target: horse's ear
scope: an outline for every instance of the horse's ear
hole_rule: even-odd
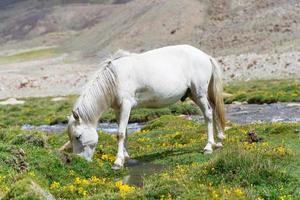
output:
[[[79,116],[77,112],[73,110],[72,111],[73,116],[76,121],[79,121]]]

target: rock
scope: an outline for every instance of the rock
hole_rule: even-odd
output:
[[[22,100],[18,100],[14,98],[10,98],[4,101],[0,101],[0,105],[12,105],[23,104],[26,102]]]
[[[64,97],[54,97],[56,98],[52,98],[51,101],[55,102],[60,101],[64,101],[68,99]]]
[[[37,80],[33,80],[31,83],[30,87],[37,88],[35,87],[39,87],[39,84]]]
[[[17,199],[34,199],[49,200],[53,200],[55,199],[53,195],[49,192],[45,190],[39,185],[31,179],[30,178],[26,178],[16,182],[12,187],[5,195],[2,199],[2,200]]]
[[[253,130],[249,131],[247,135],[248,135],[247,138],[239,140],[242,142],[247,142],[251,143],[264,141],[263,140],[263,138],[259,137],[258,137],[257,133]]]
[[[300,107],[300,103],[289,103],[288,102],[287,107]]]
[[[233,101],[232,104],[237,105],[242,105],[242,102],[237,101]]]

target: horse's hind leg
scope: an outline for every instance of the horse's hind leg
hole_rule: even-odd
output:
[[[112,168],[115,169],[119,169],[122,167],[123,167],[125,160],[125,155],[124,151],[126,136],[126,131],[130,114],[131,108],[131,103],[128,101],[124,100],[122,103],[119,116],[118,138],[118,152],[116,158],[116,159]]]
[[[216,147],[219,148],[223,147],[222,142],[226,137],[224,134],[222,129],[220,125],[216,115],[215,116],[215,112],[213,115],[213,121],[214,131],[217,132],[218,142],[216,143]]]
[[[208,100],[207,93],[207,91],[205,90],[198,90],[194,92],[193,91],[192,97],[193,101],[199,106],[204,116],[205,122],[207,123],[208,129],[208,142],[204,149],[204,153],[208,154],[213,152],[213,146],[215,146],[215,144],[213,132],[213,110]]]

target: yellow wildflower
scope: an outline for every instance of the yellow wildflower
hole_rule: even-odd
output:
[[[29,176],[34,177],[35,177],[35,173],[32,171],[28,173]]]
[[[70,185],[69,184],[68,189],[70,192],[74,192],[76,188],[75,187],[74,185]]]
[[[243,195],[243,191],[239,188],[236,188],[234,191],[235,194],[239,197]]]
[[[82,179],[82,182],[81,180],[82,185],[88,185],[89,183],[90,182],[86,179]]]
[[[76,177],[74,183],[78,185],[81,184],[81,179],[78,177]]]
[[[60,187],[60,183],[55,181],[50,185],[50,189],[55,190],[53,189],[58,189]]]
[[[135,187],[134,186],[130,186],[126,184],[123,184],[122,181],[117,181],[115,184],[115,186],[119,189],[120,193],[120,195],[123,199],[124,198],[126,194],[131,192],[135,190]]]
[[[280,146],[274,149],[274,150],[278,155],[283,156],[286,154],[286,149],[284,147]]]
[[[97,183],[101,180],[95,176],[92,176],[91,178],[91,182],[93,183]]]
[[[115,156],[111,154],[102,154],[101,156],[101,160],[106,161],[113,162],[115,160]]]
[[[88,191],[84,190],[81,186],[78,191],[78,195],[79,194],[83,196],[87,196],[87,192]]]
[[[218,193],[214,190],[212,192],[213,199],[218,199],[219,197]]]

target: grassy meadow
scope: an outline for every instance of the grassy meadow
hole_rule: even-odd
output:
[[[25,98],[25,105],[0,106],[0,199],[44,199],[51,196],[57,199],[231,199],[261,199],[279,200],[300,199],[300,123],[273,123],[244,125],[226,124],[231,128],[226,131],[227,138],[224,142],[224,148],[217,150],[211,155],[204,155],[203,151],[207,138],[205,125],[200,123],[187,120],[175,115],[186,114],[198,114],[200,110],[188,102],[175,104],[163,109],[137,109],[132,112],[131,121],[150,121],[143,129],[130,135],[129,140],[129,150],[131,157],[142,163],[152,163],[163,166],[163,170],[150,176],[144,178],[143,187],[139,187],[122,183],[121,179],[131,171],[127,167],[118,171],[113,171],[111,167],[117,148],[116,137],[99,131],[99,143],[92,162],[88,162],[68,152],[61,153],[57,149],[67,141],[67,134],[48,134],[37,131],[21,131],[21,126],[26,123],[34,125],[64,123],[73,106],[76,96],[68,96],[65,101],[52,102],[51,97],[41,98]],[[273,102],[271,94],[281,94],[286,97],[275,101],[292,101],[299,102],[299,82],[295,80],[287,81],[272,81],[270,87],[266,86],[269,81],[250,82],[246,84],[235,83],[225,87],[225,91],[233,95],[224,99],[228,103],[235,101],[246,101],[253,103],[252,99],[261,99],[259,103]],[[254,130],[263,140],[257,143],[242,142],[249,130]],[[110,111],[103,116],[102,121],[114,121],[114,112]]]
[[[140,187],[124,184],[120,181],[128,172],[128,168],[118,171],[113,171],[111,167],[116,151],[116,137],[99,131],[99,143],[93,161],[89,163],[79,157],[66,153],[61,153],[57,150],[67,139],[66,134],[59,135],[47,134],[36,131],[24,132],[18,127],[12,127],[1,130],[0,139],[0,196],[4,199],[42,199],[44,194],[31,185],[38,185],[58,199],[176,199],[300,199],[300,151],[299,147],[300,141],[300,123],[290,124],[281,123],[241,126],[233,124],[227,132],[227,137],[222,150],[217,150],[211,155],[203,155],[202,150],[206,142],[206,126],[174,116],[164,116],[149,123],[140,131],[129,136],[129,150],[133,158],[143,162],[150,162],[165,166],[164,170],[151,176],[145,177],[144,186]],[[254,129],[264,141],[257,143],[240,142],[240,140],[247,137],[247,132]]]

